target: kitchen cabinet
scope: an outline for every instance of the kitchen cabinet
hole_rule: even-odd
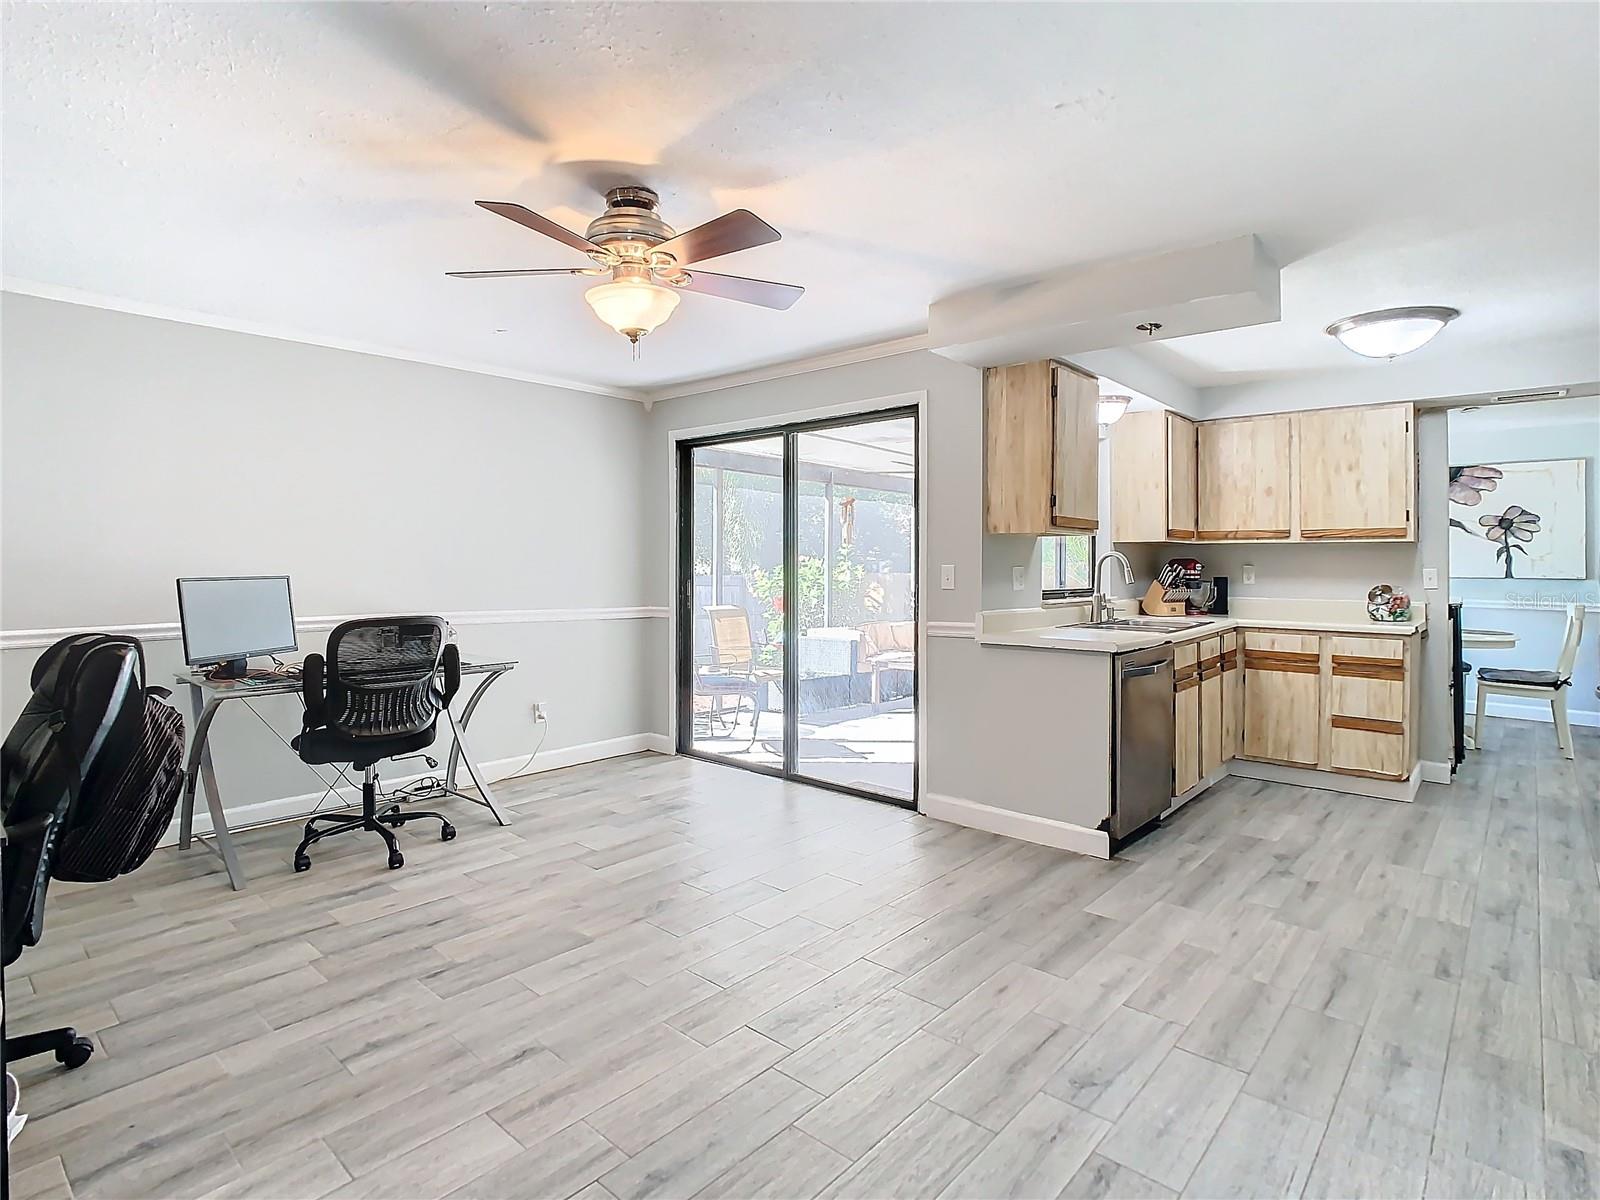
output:
[[[1161,410],[1127,412],[1110,431],[1110,467],[1112,475],[1112,539],[1118,542],[1153,542],[1194,540],[1196,533],[1197,478],[1196,473],[1196,424],[1175,413]]]
[[[1399,404],[1309,411],[1297,415],[1296,459],[1299,484],[1299,536],[1304,540],[1349,539],[1414,539],[1414,505],[1416,460],[1412,430],[1412,405]]]
[[[1062,363],[1042,361],[988,369],[984,372],[984,498],[985,528],[988,533],[1042,535],[1067,531],[1094,531],[1098,523],[1098,380]]]
[[[1194,640],[1174,646],[1174,771],[1173,794],[1178,797],[1196,786],[1201,776],[1201,683],[1199,668],[1199,643]]]
[[[1392,404],[1307,411],[1193,423],[1171,412],[1129,413],[1112,429],[1111,440],[1112,540],[1129,542],[1415,540],[1416,460],[1413,405]]]
[[[1222,666],[1222,756],[1225,761],[1237,757],[1241,750],[1243,693],[1238,631],[1228,631],[1222,635],[1221,644]]]
[[[1292,418],[1286,414],[1202,422],[1197,429],[1197,467],[1198,477],[1197,534],[1200,540],[1289,540],[1293,531],[1293,453]]]
[[[1247,630],[1243,635],[1243,756],[1300,766],[1315,767],[1319,762],[1321,722],[1321,640],[1319,636]]]
[[[1224,757],[1223,746],[1224,742],[1225,710],[1223,691],[1221,638],[1202,638],[1199,643],[1200,715],[1199,748],[1199,771],[1201,778],[1210,777],[1220,770]]]
[[[1408,644],[1406,639],[1332,636],[1325,638],[1328,648],[1328,769],[1389,778],[1405,778],[1410,771],[1409,730]]]

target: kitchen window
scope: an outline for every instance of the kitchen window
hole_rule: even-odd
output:
[[[1095,553],[1095,537],[1091,532],[1045,537],[1041,539],[1042,579],[1043,599],[1058,599],[1091,594],[1093,589],[1093,572]]]

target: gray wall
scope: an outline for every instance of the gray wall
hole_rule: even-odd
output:
[[[406,611],[462,613],[633,607],[648,603],[638,533],[646,419],[635,402],[6,293],[0,310],[4,431],[0,525],[5,547],[0,620],[6,630],[175,622],[175,576],[287,572],[299,616]],[[485,762],[525,757],[537,742],[529,705],[539,699],[552,711],[546,749],[573,747],[646,733],[657,716],[646,688],[660,618],[546,623],[515,619],[461,626],[458,639],[466,656],[510,655],[523,661],[480,709],[474,749]],[[234,706],[215,729],[219,768],[231,807],[305,793],[320,785],[243,706]],[[0,719],[8,726],[25,699],[36,647],[0,654]],[[263,698],[254,707],[284,737],[298,729],[298,705],[290,698]],[[163,681],[182,665],[179,642],[150,641],[151,677]],[[322,634],[303,635],[301,650],[318,647]]]

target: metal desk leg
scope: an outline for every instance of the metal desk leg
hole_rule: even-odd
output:
[[[493,683],[507,671],[502,670],[487,674],[471,694],[465,706],[458,724],[451,715],[451,725],[456,734],[456,739],[452,745],[448,758],[446,776],[446,788],[455,790],[457,772],[461,757],[460,733],[468,727],[475,710],[484,694]]]
[[[209,747],[209,729],[221,704],[221,699],[213,699],[202,707],[202,697],[199,689],[191,689],[191,707],[195,720],[180,819],[179,847],[186,850],[193,840],[192,823],[196,787],[203,780],[208,808],[212,821],[213,839],[227,871],[231,887],[235,890],[244,890],[245,880],[237,860],[222,805],[213,761]]]
[[[499,825],[505,826],[509,824],[495,803],[493,795],[486,781],[481,777],[474,758],[463,740],[465,716],[459,725],[447,708],[446,713],[451,725],[454,736],[454,743],[452,748],[451,767],[454,767],[458,751],[485,805],[491,812]]]

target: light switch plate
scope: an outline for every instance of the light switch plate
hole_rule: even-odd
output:
[[[952,590],[956,587],[955,578],[955,564],[942,564],[940,568],[940,586],[942,590]]]
[[[1012,585],[1014,591],[1022,591],[1025,587],[1025,576],[1026,568],[1023,566],[1014,566],[1012,569]]]
[[[1422,581],[1424,589],[1431,590],[1436,590],[1439,586],[1439,577],[1437,568],[1424,568],[1422,572]]]
[[[1252,564],[1244,564],[1241,569],[1241,579],[1243,584],[1254,584],[1256,580],[1255,569]]]

